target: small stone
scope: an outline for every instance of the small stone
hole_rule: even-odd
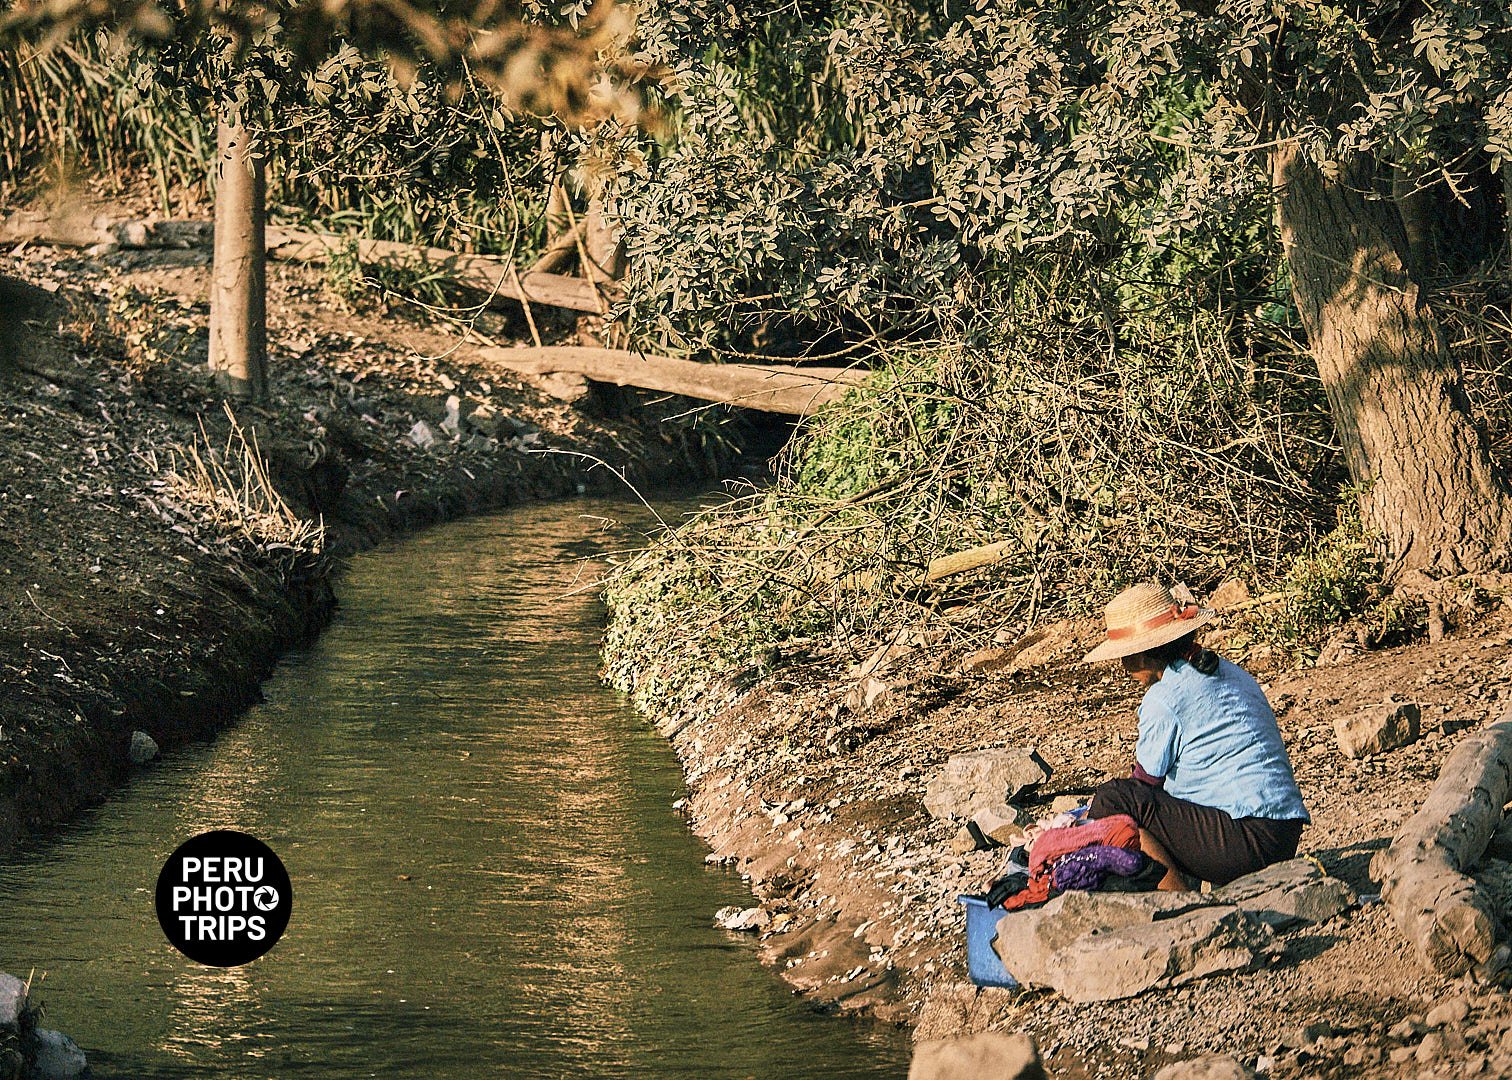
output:
[[[1444,1044],[1442,1036],[1436,1032],[1429,1032],[1418,1045],[1415,1049],[1414,1055],[1419,1064],[1430,1064],[1440,1057],[1444,1048]]]
[[[453,394],[447,397],[445,401],[445,415],[440,424],[444,432],[454,439],[460,437],[462,428],[461,401],[457,395]]]
[[[1300,923],[1323,923],[1346,911],[1355,901],[1354,895],[1344,883],[1327,875],[1313,859],[1299,858],[1275,864],[1240,878],[1212,892],[1211,898],[1214,903],[1232,904],[1253,913],[1277,930],[1285,929]]]
[[[1394,1049],[1390,1051],[1389,1056],[1390,1061],[1394,1064],[1403,1064],[1413,1059],[1416,1052],[1416,1047],[1410,1046],[1402,1046]]]
[[[1045,1071],[1037,1048],[1030,1035],[985,1031],[973,1035],[943,1040],[921,1042],[916,1047],[908,1074],[908,1080],[959,1080],[963,1078],[990,1077],[994,1080],[1045,1080]]]
[[[1469,1002],[1463,998],[1455,998],[1435,1006],[1427,1015],[1425,1023],[1431,1028],[1439,1028],[1464,1022],[1468,1017],[1470,1010]]]
[[[24,981],[12,975],[0,973],[0,1032],[14,1032],[19,1030],[22,1015],[27,1008],[27,987]]]
[[[770,916],[760,907],[744,909],[734,906],[729,906],[720,909],[715,913],[714,920],[717,925],[724,929],[737,932],[758,931],[767,926],[771,921]]]
[[[987,674],[1000,670],[1009,664],[1014,655],[1009,649],[989,647],[975,651],[960,662],[959,670],[964,674]]]
[[[1228,610],[1251,599],[1251,593],[1245,582],[1237,578],[1230,578],[1219,584],[1209,598],[1207,606],[1220,612]]]
[[[1383,753],[1406,745],[1416,740],[1420,732],[1421,710],[1416,703],[1407,702],[1378,705],[1336,719],[1334,727],[1340,749],[1347,757],[1356,758]]]
[[[1256,1073],[1244,1065],[1236,1058],[1230,1055],[1216,1055],[1171,1063],[1159,1070],[1155,1075],[1155,1080],[1255,1080]]]
[[[847,695],[845,701],[846,708],[853,713],[860,714],[870,711],[881,704],[885,704],[890,697],[891,688],[880,680],[869,676],[863,678]]]
[[[1424,1034],[1426,1028],[1422,1021],[1413,1017],[1407,1017],[1391,1027],[1387,1033],[1389,1037],[1399,1041],[1406,1042],[1414,1040]]]
[[[408,433],[408,440],[418,448],[423,450],[429,449],[437,444],[439,440],[435,432],[425,420],[417,420]]]
[[[85,1074],[88,1066],[85,1054],[71,1039],[57,1031],[36,1029],[29,1039],[29,1055],[32,1064],[26,1075],[28,1080],[72,1080]]]
[[[137,730],[132,733],[129,749],[129,758],[134,765],[143,765],[159,757],[160,751],[158,744],[147,733]]]
[[[1304,1049],[1313,1045],[1320,1039],[1330,1035],[1333,1030],[1332,1025],[1325,1023],[1318,1023],[1288,1029],[1283,1032],[1280,1041],[1282,1046],[1292,1049]]]
[[[487,438],[497,438],[501,430],[502,418],[498,409],[490,403],[484,402],[476,407],[466,418],[467,424],[483,436]]]

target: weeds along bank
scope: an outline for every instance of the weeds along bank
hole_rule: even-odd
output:
[[[268,405],[226,414],[205,372],[204,268],[186,254],[124,253],[99,261],[36,250],[0,261],[0,462],[0,664],[0,853],[102,794],[126,773],[132,731],[143,730],[164,747],[210,733],[256,697],[258,682],[282,652],[318,633],[335,603],[328,577],[337,557],[395,531],[525,500],[621,486],[611,472],[557,451],[593,455],[642,484],[690,481],[728,465],[738,450],[737,424],[660,422],[676,405],[617,413],[611,400],[568,406],[470,358],[453,335],[390,312],[344,310],[330,303],[318,279],[300,268],[275,267],[270,276],[272,394]]]
[[[815,419],[788,450],[778,482],[698,515],[613,572],[607,595],[614,614],[605,646],[608,676],[654,716],[699,708],[707,688],[737,673],[746,684],[782,669],[785,656],[832,655],[840,664],[864,658],[886,638],[903,630],[955,645],[1013,641],[1051,619],[1092,613],[1125,582],[1171,574],[1201,591],[1235,577],[1268,602],[1257,606],[1226,646],[1241,655],[1255,647],[1293,659],[1314,656],[1333,625],[1354,617],[1372,645],[1405,639],[1425,615],[1379,586],[1380,564],[1352,509],[1322,394],[1305,355],[1284,350],[1244,355],[1215,318],[1197,313],[1191,326],[1129,320],[1110,346],[1108,325],[1091,296],[1026,296],[1007,333],[987,343],[896,348],[884,354],[870,383]],[[946,556],[990,545],[986,566],[953,574]]]

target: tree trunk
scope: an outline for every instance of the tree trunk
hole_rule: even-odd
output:
[[[240,118],[224,110],[217,126],[217,176],[210,323],[209,366],[221,391],[229,397],[257,401],[267,397],[266,334],[265,175],[263,159],[248,155],[248,133]]]
[[[1403,168],[1393,168],[1392,185],[1392,196],[1400,215],[1404,234],[1407,270],[1416,281],[1424,281],[1437,267],[1439,260],[1434,216],[1435,210],[1432,189],[1419,186],[1415,178]]]
[[[1272,153],[1272,168],[1281,237],[1293,280],[1293,291],[1331,408],[1351,478],[1360,488],[1364,523],[1384,539],[1392,578],[1416,570],[1438,575],[1491,570],[1507,564],[1509,491],[1492,460],[1486,435],[1473,418],[1454,361],[1406,266],[1401,223],[1391,200],[1373,197],[1373,170],[1366,160],[1329,179],[1291,143]]]
[[[618,281],[624,270],[624,258],[619,239],[619,230],[608,223],[603,197],[590,198],[588,210],[584,220],[584,249],[591,267],[584,270],[596,283],[610,283]]]
[[[1504,200],[1504,242],[1508,263],[1507,276],[1512,279],[1512,161],[1504,161],[1500,169],[1503,182]]]

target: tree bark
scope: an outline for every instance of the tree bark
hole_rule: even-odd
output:
[[[1351,478],[1360,488],[1364,524],[1383,538],[1393,579],[1415,570],[1436,576],[1499,569],[1508,562],[1509,492],[1492,459],[1485,434],[1472,416],[1457,366],[1407,267],[1400,219],[1391,200],[1373,196],[1373,164],[1363,160],[1329,178],[1292,143],[1272,152],[1272,171],[1282,243],[1292,275],[1293,291],[1330,405]]]
[[[1492,960],[1499,935],[1495,904],[1475,879],[1467,875],[1482,856],[1503,815],[1503,806],[1512,795],[1512,718],[1511,714],[1465,740],[1449,755],[1428,798],[1386,849],[1373,859],[1370,873],[1382,883],[1382,896],[1402,932],[1430,970],[1453,976]]]
[[[584,250],[590,266],[583,271],[596,283],[612,283],[618,281],[624,270],[624,259],[619,236],[619,230],[611,225],[607,219],[605,205],[601,196],[590,200],[584,223]]]
[[[1501,169],[1504,197],[1504,242],[1508,263],[1507,276],[1512,279],[1512,161],[1503,161]]]
[[[1434,216],[1434,201],[1431,189],[1419,187],[1414,177],[1404,169],[1394,167],[1392,179],[1392,195],[1401,219],[1405,242],[1406,265],[1411,276],[1421,283],[1439,264]]]
[[[217,128],[217,176],[210,323],[209,365],[223,394],[236,399],[259,401],[267,396],[266,323],[265,171],[263,159],[250,156],[248,133],[240,118],[227,110],[220,116]]]

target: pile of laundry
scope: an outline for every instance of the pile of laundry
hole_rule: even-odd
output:
[[[1080,806],[1033,825],[1025,832],[1022,842],[1010,851],[1007,862],[982,898],[990,906],[1008,911],[1037,906],[1066,891],[1148,891],[1156,888],[1167,869],[1141,852],[1137,823],[1127,815],[1118,814],[1087,821],[1088,806]]]

